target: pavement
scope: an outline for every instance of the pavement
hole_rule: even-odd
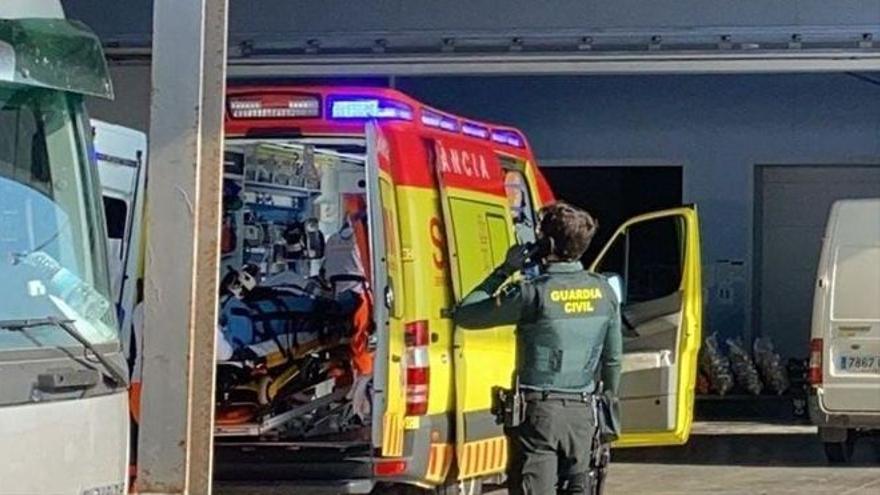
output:
[[[862,438],[857,442],[854,462],[849,466],[832,467],[827,465],[822,448],[813,426],[740,421],[695,423],[690,440],[685,446],[672,448],[632,449],[615,449],[605,495],[644,494],[657,495],[696,494],[729,495],[796,494],[800,495],[825,494],[843,495],[880,494],[880,436]],[[493,495],[505,495],[504,489],[487,492]]]
[[[759,421],[716,421],[695,423],[688,443],[680,447],[614,450],[605,495],[674,495],[683,494],[712,495],[868,495],[880,495],[880,435],[862,438],[857,442],[854,461],[851,465],[834,467],[828,466],[814,426],[800,424]],[[288,484],[247,486],[215,486],[214,493],[222,495],[283,495],[308,493],[300,486],[294,489]],[[506,490],[495,488],[483,492],[493,495],[505,495]],[[373,493],[389,494],[388,490],[380,489]]]

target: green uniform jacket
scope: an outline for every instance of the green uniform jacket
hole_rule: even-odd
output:
[[[580,262],[557,262],[548,264],[543,273],[532,279],[504,285],[509,275],[498,268],[465,297],[454,313],[455,324],[468,329],[482,329],[515,324],[517,344],[517,371],[521,386],[528,389],[568,392],[597,392],[595,380],[600,374],[604,393],[617,396],[620,379],[622,348],[620,309],[616,296],[603,276],[584,270]]]

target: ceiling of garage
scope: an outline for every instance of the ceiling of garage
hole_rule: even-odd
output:
[[[287,66],[296,74],[335,75],[345,66],[348,74],[572,73],[687,72],[697,65],[710,73],[786,70],[880,70],[880,1],[868,0],[766,2],[759,0],[659,0],[652,2],[621,0],[614,2],[562,0],[552,2],[472,0],[425,2],[402,0],[323,0],[230,0],[230,57],[234,65],[250,65],[244,72],[260,75],[259,66],[279,76]],[[111,57],[122,60],[149,56],[152,1],[142,0],[135,2],[64,0],[68,15],[85,21],[106,41]],[[761,67],[757,61],[774,61]]]

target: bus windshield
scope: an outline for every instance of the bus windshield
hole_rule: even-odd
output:
[[[96,174],[90,165],[89,155],[78,97],[64,92],[5,83],[0,86],[0,283],[4,289],[0,301],[0,321],[48,318],[67,320],[93,345],[118,342],[117,325],[109,294],[104,226],[97,190]],[[0,352],[55,346],[77,346],[76,341],[56,325],[40,325],[26,329],[4,328],[0,323]]]

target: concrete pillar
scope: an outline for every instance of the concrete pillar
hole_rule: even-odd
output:
[[[152,86],[147,204],[147,258],[145,286],[144,371],[138,456],[138,488],[140,493],[205,495],[211,493],[215,364],[214,359],[222,182],[223,110],[226,71],[227,0],[154,0]]]

